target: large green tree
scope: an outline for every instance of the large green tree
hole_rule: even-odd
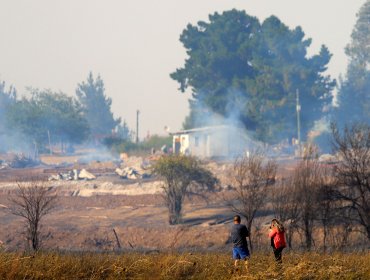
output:
[[[76,90],[76,93],[81,104],[82,104],[85,116],[88,121],[91,131],[92,135],[111,135],[112,131],[116,126],[120,124],[121,118],[115,119],[111,110],[112,99],[105,95],[104,83],[99,74],[95,80],[91,71],[88,76],[87,81],[79,84]]]
[[[186,49],[188,56],[183,67],[176,70],[170,77],[179,82],[181,91],[185,92],[189,87],[192,93],[190,104],[191,111],[184,124],[186,128],[202,125],[209,124],[212,116],[217,115],[240,122],[249,130],[254,131],[257,138],[264,141],[274,142],[297,135],[295,122],[296,118],[296,91],[299,90],[302,107],[301,112],[302,129],[304,137],[316,120],[321,118],[325,106],[331,103],[332,97],[331,93],[335,85],[335,81],[325,74],[331,55],[326,47],[322,46],[319,53],[308,58],[307,49],[311,43],[311,39],[304,39],[305,35],[301,28],[290,29],[275,16],[269,17],[262,23],[256,18],[235,9],[221,14],[217,13],[209,16],[209,22],[200,21],[195,25],[188,25],[181,35],[180,40]]]
[[[35,144],[40,148],[44,144],[48,143],[48,135],[51,135],[51,141],[54,143],[80,143],[86,139],[89,133],[89,127],[87,122],[83,115],[81,106],[76,99],[60,92],[56,93],[49,90],[40,91],[33,89],[31,91],[31,98],[27,99],[26,97],[16,101],[9,109],[7,115],[8,124],[10,129],[16,130],[26,136],[29,141]]]
[[[370,1],[368,0],[361,8],[358,14],[358,18],[351,36],[352,40],[345,50],[349,58],[349,63],[345,79],[343,80],[341,84],[338,98],[339,106],[336,110],[335,118],[339,123],[358,122],[365,122],[370,124]]]

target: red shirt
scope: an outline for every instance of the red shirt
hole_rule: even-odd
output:
[[[273,238],[273,242],[276,249],[278,249],[282,247],[285,248],[286,246],[286,244],[284,232],[280,232],[276,229],[278,228],[273,227],[269,234],[269,237],[272,238]]]

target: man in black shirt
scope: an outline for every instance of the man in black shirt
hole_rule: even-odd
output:
[[[250,255],[246,238],[249,236],[249,232],[247,228],[244,224],[239,224],[241,223],[241,219],[239,215],[235,215],[237,216],[234,216],[234,224],[231,230],[231,239],[233,243],[233,248],[232,252],[233,254],[233,258],[235,261],[234,266],[237,267],[239,260],[243,260],[245,261],[245,265],[248,271],[248,260],[250,256]]]

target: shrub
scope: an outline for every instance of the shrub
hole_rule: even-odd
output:
[[[158,160],[154,167],[154,172],[161,176],[165,182],[163,186],[164,193],[164,198],[169,211],[169,224],[177,224],[181,222],[181,214],[183,201],[186,195],[193,194],[197,195],[206,190],[213,190],[217,180],[209,171],[200,166],[199,161],[192,157],[181,155],[171,155],[167,156],[164,156]]]

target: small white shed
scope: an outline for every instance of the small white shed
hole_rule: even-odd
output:
[[[247,137],[244,129],[232,126],[220,125],[222,126],[212,126],[185,130],[173,133],[173,151],[177,154],[182,154],[195,156],[201,158],[218,158],[233,157],[246,152],[252,148],[253,143]]]

